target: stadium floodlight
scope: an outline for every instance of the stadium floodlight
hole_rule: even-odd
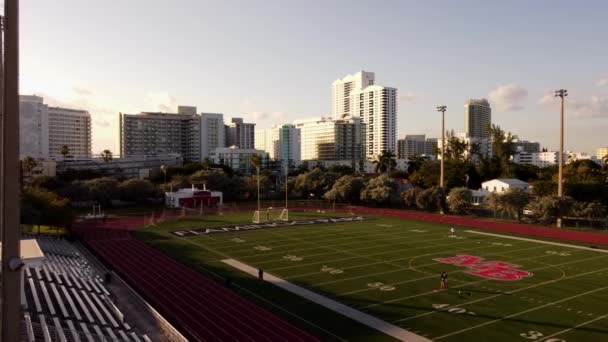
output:
[[[563,197],[563,165],[564,134],[564,98],[569,95],[566,89],[560,89],[555,91],[555,97],[560,97],[561,106],[560,115],[560,141],[558,161],[558,197],[561,198]],[[561,229],[562,223],[561,211],[560,212],[557,219],[557,227]]]
[[[447,107],[448,106],[442,105],[438,106],[437,107],[437,111],[442,113],[441,128],[441,150],[440,155],[441,153],[440,166],[440,187],[443,191],[444,185],[444,170],[445,148],[445,114]],[[440,209],[442,214],[443,214],[443,210],[441,209]]]

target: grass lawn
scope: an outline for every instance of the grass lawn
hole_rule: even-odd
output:
[[[178,230],[218,227],[238,223],[250,223],[251,212],[220,216],[192,217],[166,222],[159,226],[138,231],[138,237],[202,272],[231,277],[242,293],[328,340],[392,340],[388,336],[268,284],[257,280],[221,262],[222,258],[233,258],[336,300],[386,321],[437,341],[602,341],[608,341],[608,309],[605,305],[608,294],[608,253],[597,251],[472,233],[460,226],[453,238],[444,224],[375,216],[370,221],[300,226],[207,234],[179,237],[170,232]],[[450,289],[439,292],[439,273],[448,272]],[[318,213],[290,213],[290,219],[332,216]],[[468,255],[459,259],[449,259],[458,255]],[[499,261],[503,264],[482,262]]]

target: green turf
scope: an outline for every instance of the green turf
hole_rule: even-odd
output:
[[[268,284],[260,282],[222,263],[220,259],[233,258],[329,297],[389,322],[437,341],[608,341],[608,310],[605,305],[608,294],[608,253],[467,233],[463,227],[458,229],[456,238],[448,236],[448,226],[427,222],[381,217],[365,222],[268,229],[179,238],[169,233],[174,230],[217,226],[251,221],[251,212],[230,215],[190,218],[167,222],[158,227],[145,229],[138,232],[140,238],[201,271],[231,277],[242,292],[327,340],[391,340],[389,337]],[[438,262],[432,259],[454,256],[458,254],[475,255],[489,260],[516,263],[521,269],[534,273],[531,277],[509,282],[485,279],[464,272],[468,268]],[[446,291],[433,291],[439,287],[439,273],[444,270],[449,273],[450,289]],[[331,214],[290,214],[290,219]]]

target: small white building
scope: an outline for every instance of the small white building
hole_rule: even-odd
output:
[[[499,194],[509,190],[511,188],[518,188],[528,192],[530,191],[530,187],[529,183],[516,179],[506,178],[502,178],[498,179],[495,179],[488,181],[482,183],[481,189],[472,191],[472,204],[477,205],[483,204],[487,196],[491,193],[497,193]]]
[[[190,188],[183,188],[176,191],[165,192],[165,205],[169,208],[180,208],[184,207],[193,208],[200,208],[201,204],[204,207],[212,207],[223,204],[223,196],[222,192],[206,190],[206,186],[202,189],[195,188],[194,185]]]

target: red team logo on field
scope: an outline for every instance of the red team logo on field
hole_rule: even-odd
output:
[[[468,255],[456,255],[458,256],[447,258],[437,258],[433,260],[443,263],[466,267],[470,269],[464,273],[466,273],[489,279],[503,281],[514,281],[522,279],[522,278],[532,276],[532,273],[519,269],[520,265],[499,261],[483,261],[484,259],[480,257]]]

